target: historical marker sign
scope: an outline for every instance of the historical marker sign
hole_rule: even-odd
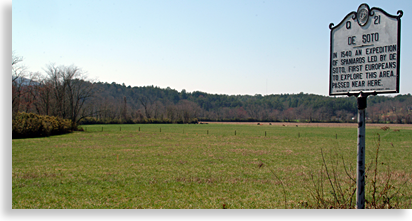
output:
[[[330,38],[330,76],[329,95],[348,95],[362,93],[399,93],[400,42],[400,32],[402,11],[398,11],[398,16],[391,15],[379,8],[373,7],[371,10],[367,4],[361,4],[356,12],[350,12],[336,27],[332,22],[329,27],[331,29]]]
[[[367,4],[361,4],[356,12],[350,12],[335,28],[333,22],[329,26],[331,32],[330,36],[331,40],[330,51],[330,74],[329,95],[342,95],[357,96],[358,111],[357,160],[357,169],[356,208],[361,209],[365,208],[365,110],[367,106],[367,96],[382,93],[399,93],[400,39],[400,19],[404,13],[400,10],[397,12],[398,16],[390,15],[378,7],[370,9]]]

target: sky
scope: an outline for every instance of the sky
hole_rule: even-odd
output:
[[[171,0],[139,0],[14,0],[12,6],[12,50],[23,59],[23,64],[32,72],[44,73],[46,66],[52,64],[69,66],[74,65],[86,72],[90,80],[134,86],[145,86],[152,85],[162,88],[170,87],[179,91],[184,89],[189,92],[200,91],[214,94],[245,95],[266,94],[304,93],[328,95],[329,89],[330,23],[338,24],[349,13],[356,10],[363,1],[350,0],[342,1],[281,1],[261,0],[257,1],[227,0],[198,0]],[[412,94],[412,44],[406,36],[412,36],[412,1],[383,0],[367,2],[370,7],[379,7],[393,15],[399,10],[403,10],[401,38],[400,94]]]

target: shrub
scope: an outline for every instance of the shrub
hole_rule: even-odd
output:
[[[60,134],[69,133],[73,131],[71,120],[63,119],[58,117],[48,116],[39,115],[31,113],[21,113],[19,112],[12,121],[12,139],[19,138],[42,137]]]
[[[336,155],[336,157],[330,164],[326,163],[322,148],[321,150],[321,156],[323,160],[322,168],[319,171],[319,176],[317,176],[313,173],[310,173],[309,178],[311,185],[306,187],[307,190],[313,201],[311,202],[306,202],[305,207],[312,208],[356,208],[356,171],[351,170],[347,170],[343,156]],[[380,135],[376,133],[377,137],[376,148],[376,153],[375,157],[368,167],[365,165],[365,176],[370,178],[366,179],[365,188],[365,208],[376,209],[384,209],[399,208],[400,192],[409,179],[398,181],[391,179],[394,172],[390,170],[389,165],[387,167],[387,172],[378,173],[378,169],[380,164],[379,160],[380,140]],[[344,172],[340,173],[338,170],[339,158],[341,158]],[[325,184],[329,183],[332,191],[328,193],[325,190],[323,183],[326,180]]]
[[[381,130],[382,130],[386,131],[390,129],[390,127],[386,126],[382,127],[381,126]]]

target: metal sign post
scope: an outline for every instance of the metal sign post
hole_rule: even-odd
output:
[[[365,115],[366,111],[365,110],[367,106],[367,95],[361,93],[357,99],[358,113],[358,127],[357,150],[357,193],[356,195],[357,209],[364,209],[365,201]]]
[[[357,184],[357,208],[361,209],[365,208],[365,118],[367,103],[367,96],[385,93],[399,93],[400,69],[400,40],[401,18],[404,14],[400,9],[397,16],[391,15],[379,8],[375,7],[371,9],[367,4],[361,4],[358,8],[357,12],[351,12],[336,26],[332,23],[328,26],[331,30],[330,39],[330,60],[329,95],[345,95],[357,97],[358,113]]]

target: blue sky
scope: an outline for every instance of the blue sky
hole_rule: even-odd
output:
[[[221,94],[250,94],[310,93],[328,95],[329,77],[329,54],[330,34],[329,23],[338,24],[350,11],[355,11],[363,1],[348,0],[344,1],[239,1],[198,1],[190,0],[186,1],[88,0],[75,1],[37,0],[14,0],[12,6],[12,50],[24,58],[24,63],[30,71],[44,73],[43,69],[49,64],[78,66],[88,73],[89,78],[95,81],[124,83],[133,86],[155,85],[164,88],[169,87],[176,90],[199,91]],[[396,14],[397,10],[403,10],[401,37],[401,94],[412,93],[412,45],[406,36],[411,36],[412,18],[412,1],[368,1],[369,7],[379,7],[391,14]]]

